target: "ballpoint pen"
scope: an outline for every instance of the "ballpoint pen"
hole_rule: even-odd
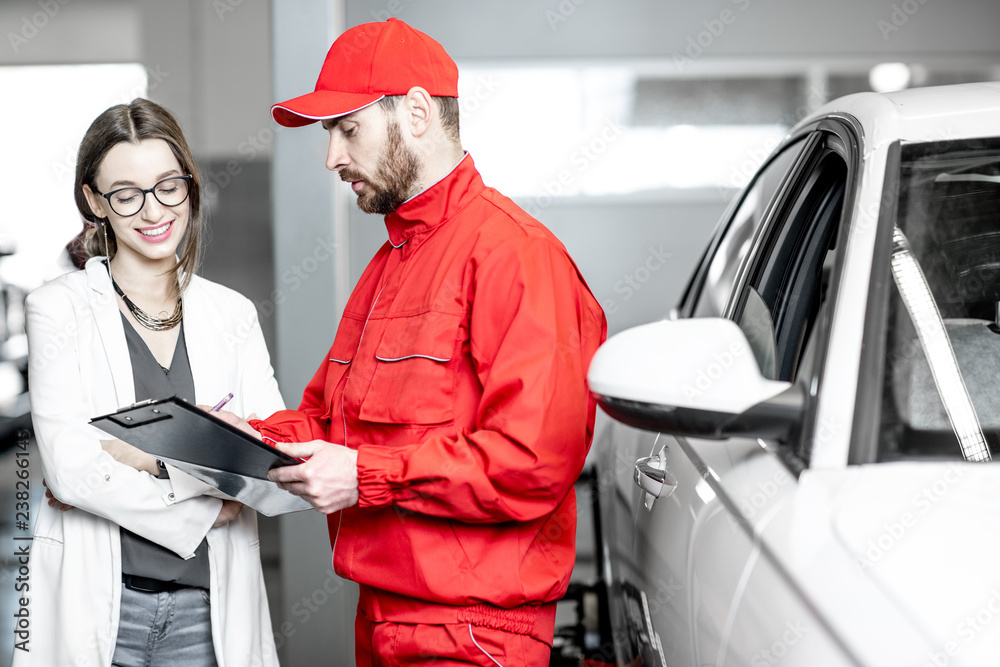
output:
[[[229,400],[233,399],[233,393],[230,392],[218,403],[209,411],[212,412],[216,412],[218,411],[227,404]]]

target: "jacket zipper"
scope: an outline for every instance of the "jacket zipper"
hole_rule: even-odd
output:
[[[355,353],[352,358],[352,367],[354,362],[357,358],[362,340],[372,313],[390,276],[386,275],[386,279],[380,288],[373,301],[368,313],[356,346]],[[344,435],[344,446],[346,447],[348,438],[346,421],[346,417],[343,397],[341,397],[341,408],[342,424]],[[342,510],[339,514],[338,525],[332,549],[333,557],[335,561],[337,543],[339,539],[339,534],[343,516]],[[347,377],[344,383],[344,389],[346,393],[346,386],[349,381],[352,368],[347,371]],[[400,249],[408,240],[397,246],[393,245],[393,249]]]

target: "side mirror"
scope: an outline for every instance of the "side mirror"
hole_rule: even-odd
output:
[[[769,380],[762,376],[747,338],[734,322],[720,317],[657,322],[629,329],[614,336],[598,349],[589,367],[588,382],[601,407],[615,419],[635,427],[677,435],[716,439],[734,436],[775,438],[786,442],[798,432],[802,419],[804,396],[802,389],[793,383]]]

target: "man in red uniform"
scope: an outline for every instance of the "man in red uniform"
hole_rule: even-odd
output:
[[[332,347],[305,391],[298,411],[284,411],[250,425],[289,454],[309,461],[272,471],[272,479],[328,515],[335,571],[361,584],[356,633],[358,665],[405,664],[420,661],[513,665],[548,664],[557,601],[566,590],[575,559],[576,502],[573,489],[591,441],[596,408],[584,383],[589,360],[607,333],[604,315],[562,244],[546,228],[498,192],[486,186],[458,139],[457,66],[436,41],[396,19],[346,30],[330,49],[314,92],[273,106],[272,115],[283,126],[302,126],[319,120],[330,133],[326,167],[351,184],[363,211],[384,215],[389,239],[371,261],[349,299]]]

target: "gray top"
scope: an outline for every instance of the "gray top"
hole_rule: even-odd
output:
[[[121,314],[132,365],[136,401],[166,398],[176,396],[192,404],[196,402],[193,378],[187,353],[182,321],[170,369],[164,369],[157,361],[130,322]],[[121,532],[123,573],[208,589],[210,581],[207,544],[204,539],[196,550],[193,558],[185,560],[173,552],[123,528]]]

